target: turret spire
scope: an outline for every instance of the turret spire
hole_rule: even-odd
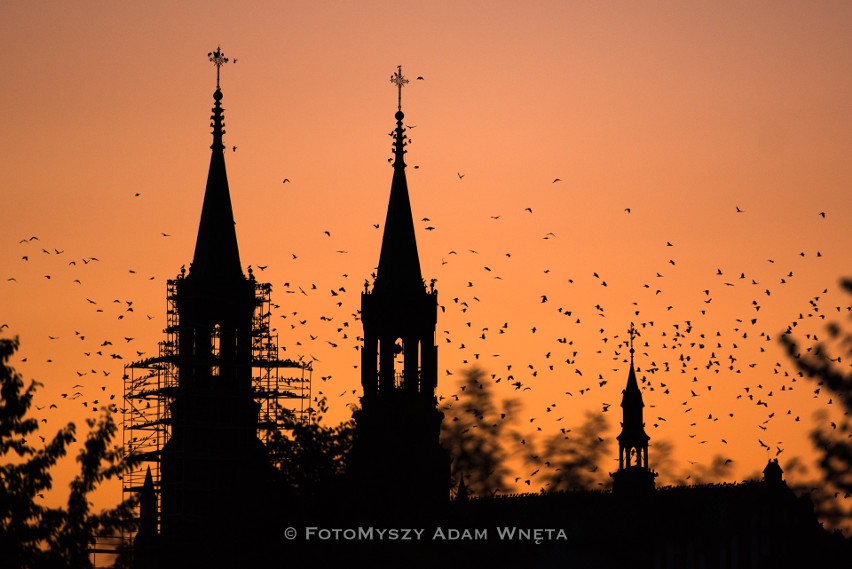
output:
[[[641,394],[636,377],[634,365],[634,347],[633,342],[638,333],[635,329],[634,325],[631,321],[630,329],[628,330],[629,340],[630,365],[628,379],[621,406],[625,407],[625,402],[629,402],[640,408],[644,406]]]

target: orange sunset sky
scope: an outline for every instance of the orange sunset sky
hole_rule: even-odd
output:
[[[846,321],[851,298],[838,289],[839,277],[852,275],[852,9],[846,2],[255,2],[33,3],[8,1],[0,6],[0,189],[0,321],[3,337],[20,336],[17,371],[44,384],[35,403],[45,437],[73,420],[82,434],[112,394],[120,407],[123,364],[155,354],[165,322],[165,282],[192,258],[210,152],[210,112],[216,72],[205,56],[219,45],[232,61],[222,69],[228,172],[243,263],[271,285],[282,358],[314,358],[314,393],[329,397],[329,421],[346,420],[359,394],[360,292],[377,263],[391,177],[391,140],[397,92],[388,79],[399,64],[410,81],[402,93],[410,139],[407,172],[423,273],[439,289],[439,393],[450,400],[465,369],[480,365],[500,397],[524,402],[519,426],[533,441],[582,423],[586,411],[600,412],[608,405],[609,437],[617,434],[621,393],[627,374],[625,335],[632,321],[640,331],[635,362],[643,378],[652,469],[657,441],[672,442],[678,471],[689,472],[718,455],[733,459],[730,482],[752,476],[780,451],[781,464],[799,456],[807,471],[788,471],[788,480],[818,480],[809,434],[818,410],[841,413],[813,381],[800,378],[777,340],[789,325],[803,342],[833,318]],[[77,469],[69,459],[55,478],[62,485]],[[118,486],[104,488],[103,506],[118,500]],[[616,469],[616,447],[602,470]],[[60,394],[79,390],[85,397],[71,401]]]

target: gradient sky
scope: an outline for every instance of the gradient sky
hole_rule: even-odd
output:
[[[0,131],[0,321],[3,337],[20,336],[19,372],[43,383],[38,402],[45,436],[72,419],[82,431],[93,410],[59,395],[80,390],[88,401],[121,398],[123,363],[155,354],[165,322],[165,282],[191,261],[210,152],[209,118],[216,72],[205,56],[219,44],[232,61],[222,69],[228,170],[243,264],[254,266],[257,279],[272,283],[282,357],[315,357],[314,392],[329,396],[331,420],[344,420],[360,392],[357,345],[359,293],[377,261],[392,171],[388,163],[397,93],[387,79],[400,63],[411,82],[402,93],[409,133],[408,176],[423,274],[439,289],[439,393],[451,397],[463,370],[476,362],[492,378],[499,395],[524,401],[522,426],[537,438],[580,423],[585,412],[609,405],[610,436],[617,434],[620,394],[627,375],[623,342],[632,320],[640,331],[636,362],[643,376],[652,468],[655,441],[670,440],[683,471],[720,455],[734,459],[731,481],[751,476],[778,452],[814,464],[807,434],[819,409],[838,412],[814,383],[798,378],[776,340],[795,321],[797,338],[822,334],[823,316],[845,319],[850,301],[836,285],[852,272],[852,5],[845,2],[491,2],[232,2],[50,3],[4,2],[0,10],[3,127]],[[58,484],[77,468],[67,464]]]

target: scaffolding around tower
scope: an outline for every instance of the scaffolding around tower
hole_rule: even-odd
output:
[[[147,470],[150,466],[159,505],[160,493],[160,459],[162,450],[170,438],[172,422],[170,407],[177,393],[179,381],[179,364],[178,332],[180,321],[177,305],[178,282],[184,278],[183,274],[167,282],[167,301],[165,339],[159,343],[158,356],[136,361],[126,366],[124,372],[123,448],[133,467],[124,475],[122,490],[124,500],[141,491]],[[277,334],[270,327],[272,304],[270,283],[255,283],[255,303],[252,321],[252,396],[259,405],[258,438],[266,444],[275,433],[285,430],[288,423],[310,421],[313,410],[310,406],[312,361],[280,359]],[[214,345],[218,343],[214,336]]]

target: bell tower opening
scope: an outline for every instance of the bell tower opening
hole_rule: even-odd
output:
[[[211,337],[211,369],[210,374],[212,378],[220,378],[220,370],[221,340],[221,328],[219,324],[214,324]]]
[[[394,387],[398,389],[402,388],[404,381],[404,371],[405,351],[403,342],[401,338],[397,338],[393,345],[393,367]]]

